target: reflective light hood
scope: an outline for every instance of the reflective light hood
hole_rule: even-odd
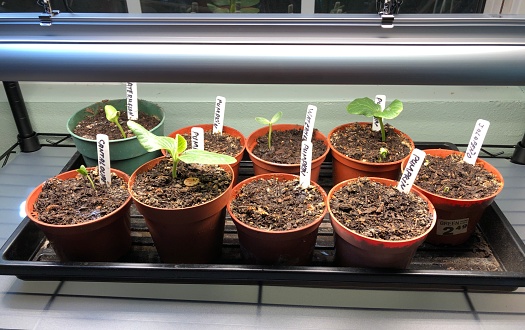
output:
[[[381,84],[406,85],[525,85],[525,18],[517,16],[461,15],[396,15],[393,28],[381,28],[381,17],[374,15],[306,15],[182,14],[59,14],[51,18],[51,26],[41,26],[38,14],[18,14],[0,14],[0,78],[4,81],[153,82],[308,84]]]

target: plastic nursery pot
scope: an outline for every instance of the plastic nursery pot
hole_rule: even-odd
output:
[[[290,265],[304,265],[309,263],[312,257],[317,237],[318,229],[327,211],[326,203],[327,199],[327,194],[318,184],[312,181],[311,182],[321,194],[325,203],[325,208],[322,214],[314,221],[306,226],[291,230],[285,231],[276,231],[264,230],[252,227],[239,220],[233,213],[231,204],[244,186],[256,180],[265,179],[276,178],[280,181],[284,181],[298,179],[297,175],[282,173],[268,173],[255,176],[242,181],[233,188],[231,198],[227,205],[227,209],[237,229],[241,251],[244,260],[251,264]]]
[[[140,144],[135,136],[127,138],[109,141],[111,167],[118,169],[131,175],[136,168],[148,161],[160,156],[160,152],[147,152]],[[97,166],[97,144],[95,140],[84,138],[75,134],[74,131],[77,124],[91,114],[86,109],[97,109],[108,104],[112,105],[117,109],[126,109],[126,99],[119,99],[117,100],[110,100],[106,102],[99,102],[91,105],[77,112],[68,120],[67,129],[78,151],[82,155],[87,166]],[[157,135],[164,135],[164,121],[165,115],[163,110],[157,105],[151,102],[139,99],[138,102],[139,113],[157,116],[160,120],[159,124],[149,131]]]
[[[429,233],[435,225],[436,221],[436,212],[431,202],[419,191],[412,189],[410,193],[414,193],[422,198],[427,202],[429,213],[433,218],[433,222],[429,229],[419,236],[407,240],[391,241],[366,237],[351,230],[342,224],[334,215],[330,206],[330,201],[335,193],[346,185],[355,183],[358,178],[354,178],[339,183],[332,188],[328,195],[328,208],[332,225],[334,230],[335,250],[336,248],[335,260],[338,265],[354,267],[387,268],[404,269],[408,267],[419,246],[423,243]],[[383,178],[371,177],[367,179],[386,185],[393,186],[397,186],[397,181]]]
[[[352,125],[371,126],[371,122],[358,122],[356,123],[349,123],[338,126],[331,130],[328,136],[328,141],[332,155],[332,169],[333,183],[336,184],[349,179],[360,177],[381,177],[394,180],[399,179],[400,172],[400,166],[403,159],[393,162],[379,163],[365,162],[348,157],[336,149],[331,142],[331,138],[335,132],[343,129],[348,126]],[[394,132],[407,140],[410,144],[410,148],[412,151],[415,147],[413,140],[407,135],[397,129],[393,128]],[[411,152],[409,152],[404,159],[408,158]]]
[[[257,144],[257,139],[261,136],[268,134],[269,129],[267,126],[256,130],[249,135],[246,141],[246,150],[253,163],[253,167],[255,175],[271,173],[286,173],[299,175],[300,171],[300,164],[282,164],[266,161],[254,155],[253,150]],[[314,130],[313,139],[323,141],[326,147],[325,152],[319,157],[312,160],[311,177],[312,181],[317,182],[322,164],[329,152],[329,147],[327,139],[319,130]],[[294,124],[276,124],[272,126],[272,131],[280,131],[296,129],[303,129],[303,126]]]
[[[120,207],[111,213],[105,216],[95,220],[79,224],[67,225],[56,225],[43,222],[38,219],[38,214],[34,209],[34,205],[42,189],[43,182],[31,192],[26,201],[26,213],[30,220],[39,227],[51,243],[56,255],[63,261],[115,261],[128,252],[131,246],[130,213],[130,208],[132,201],[130,195]],[[55,177],[64,180],[71,179],[78,175],[75,169],[58,175]],[[125,173],[115,169],[111,169],[111,172],[116,174],[127,183],[130,177]]]
[[[240,163],[243,157],[245,149],[245,138],[243,134],[237,130],[233,128],[227,126],[223,126],[223,133],[236,137],[240,138],[240,142],[242,146],[242,150],[240,152],[233,156],[237,160],[235,164],[230,164],[233,170],[234,178],[233,182],[236,183],[238,179],[239,175],[239,169]],[[185,134],[191,134],[191,127],[201,127],[205,132],[213,130],[213,124],[200,124],[198,125],[188,126],[177,130],[169,134],[169,136],[174,138],[178,134],[182,135]],[[166,152],[163,150],[163,155]]]
[[[417,181],[413,188],[422,192],[432,203],[435,207],[437,212],[437,222],[435,227],[430,233],[426,241],[433,244],[454,245],[465,243],[475,230],[477,224],[481,218],[485,209],[492,203],[494,199],[503,189],[504,181],[503,177],[497,169],[487,162],[478,158],[476,164],[481,166],[486,170],[493,174],[500,183],[501,181],[501,187],[493,194],[484,198],[478,199],[457,199],[445,197],[428,191],[418,186]],[[445,157],[452,154],[459,154],[463,157],[464,153],[458,151],[441,149],[426,149],[425,153],[432,156]],[[404,160],[401,167],[404,169],[408,160]]]
[[[226,204],[230,196],[232,186],[232,182],[227,190],[214,199],[202,204],[185,208],[163,208],[153,207],[143,203],[135,198],[133,192],[133,187],[138,174],[148,171],[157,165],[164,157],[159,157],[140,166],[131,176],[128,186],[137,210],[143,215],[153,240],[161,261],[167,263],[209,263],[220,256],[222,247],[226,209]],[[233,176],[233,171],[229,165],[219,165],[225,170]]]

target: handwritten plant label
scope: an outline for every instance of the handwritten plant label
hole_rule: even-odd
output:
[[[405,168],[398,183],[397,189],[404,193],[409,193],[419,171],[425,159],[426,153],[419,149],[415,148],[412,152]]]
[[[133,82],[127,82],[126,85],[126,89],[127,111],[127,115],[129,120],[138,120],[138,109],[137,88],[137,84]]]
[[[380,105],[382,112],[385,108],[386,104],[386,95],[376,95],[374,101],[375,103]],[[375,131],[380,131],[381,129],[380,124],[378,118],[374,117],[372,117],[373,122],[372,123],[372,130]]]
[[[204,150],[204,132],[203,128],[199,127],[192,127],[191,130],[191,148],[194,149],[200,150]]]
[[[301,152],[300,175],[300,183],[301,187],[306,188],[310,186],[311,176],[312,154],[312,142],[303,140],[301,146]]]
[[[312,139],[315,121],[317,109],[317,107],[313,105],[308,105],[306,115],[303,131],[302,141],[309,141],[309,143]]]
[[[111,178],[110,169],[111,165],[110,162],[109,139],[107,135],[103,134],[96,134],[97,148],[97,154],[100,183],[108,185],[111,184]]]
[[[480,152],[481,148],[491,122],[481,119],[477,120],[477,121],[471,137],[466,151],[463,160],[467,163],[473,165],[475,164]]]
[[[219,96],[216,97],[214,116],[213,127],[213,134],[217,133],[222,134],[225,112],[226,101],[225,97]]]

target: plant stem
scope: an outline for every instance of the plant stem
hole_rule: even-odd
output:
[[[116,122],[115,122],[121,133],[124,139],[126,138],[126,135],[122,127],[118,122],[117,120]]]
[[[177,166],[179,161],[178,157],[177,159],[173,158],[172,176],[172,178],[176,178],[177,176]]]
[[[268,140],[268,146],[269,150],[271,149],[271,145],[272,129],[272,123],[269,124]]]
[[[379,120],[381,132],[382,142],[385,142],[386,140],[386,135],[384,126],[383,121],[381,117],[379,117],[378,120]]]
[[[95,185],[90,175],[88,173],[87,177],[93,189],[96,190]]]

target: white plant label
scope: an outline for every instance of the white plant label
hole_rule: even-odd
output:
[[[384,111],[386,104],[386,95],[376,95],[374,101],[375,103],[380,105],[381,109],[381,111]],[[373,131],[379,131],[381,130],[380,126],[379,119],[375,117],[373,117],[372,128]]]
[[[204,132],[203,128],[199,127],[192,127],[191,130],[191,148],[194,149],[200,150],[204,150]]]
[[[477,120],[477,121],[471,137],[466,151],[463,160],[467,163],[474,165],[479,155],[481,148],[491,122],[481,119]]]
[[[304,141],[308,141],[308,142],[312,141],[313,132],[314,128],[315,120],[317,111],[317,107],[313,105],[308,105],[306,115],[305,122],[303,130],[303,134],[302,139]]]
[[[306,188],[310,186],[311,178],[312,153],[312,141],[302,141],[301,148],[301,155],[300,178],[300,183],[301,187]]]
[[[422,165],[425,159],[426,153],[419,149],[415,148],[412,152],[405,168],[398,183],[397,189],[404,193],[409,193],[413,184]]]
[[[126,85],[126,89],[127,111],[127,115],[129,120],[138,120],[138,109],[137,88],[137,84],[133,82],[127,82]]]
[[[437,219],[436,226],[436,234],[441,236],[445,236],[456,235],[466,233],[468,228],[469,218],[462,219],[448,220],[441,219]]]
[[[213,134],[217,133],[222,134],[225,112],[226,101],[225,97],[219,96],[216,97],[214,116],[213,125]]]
[[[108,136],[104,134],[96,134],[97,148],[97,154],[100,183],[108,185],[111,184],[111,176],[110,169],[111,165],[110,161],[109,140]]]

